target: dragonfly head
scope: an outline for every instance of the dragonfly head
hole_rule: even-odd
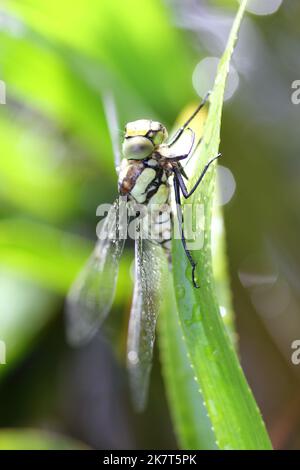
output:
[[[156,121],[146,120],[137,120],[127,124],[125,128],[125,136],[123,144],[123,153],[126,159],[132,159],[141,160],[150,156],[154,151],[156,147],[164,142],[168,136],[166,128],[160,123]]]

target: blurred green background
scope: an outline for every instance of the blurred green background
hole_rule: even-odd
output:
[[[87,446],[98,448],[177,448],[163,388],[158,353],[155,360],[148,408],[144,414],[136,415],[131,408],[123,362],[132,286],[130,271],[132,255],[129,245],[123,257],[116,298],[106,331],[81,350],[72,350],[66,345],[63,316],[64,296],[95,242],[96,207],[101,203],[114,201],[117,191],[112,152],[103,110],[102,96],[108,88],[114,92],[120,117],[120,138],[126,121],[144,117],[158,119],[170,128],[183,107],[199,98],[212,84],[215,59],[222,54],[237,6],[237,1],[171,0],[93,0],[87,1],[1,0],[0,5],[0,79],[6,83],[6,104],[0,105],[0,212],[0,339],[6,343],[6,364],[0,365],[0,448],[68,448]],[[299,107],[291,102],[292,82],[300,78],[300,5],[293,0],[271,0],[264,2],[265,12],[252,0],[242,28],[231,71],[223,118],[221,149],[223,156],[221,176],[229,262],[242,365],[262,411],[275,448],[300,448],[300,367],[291,363],[291,341],[300,339],[299,196]]]

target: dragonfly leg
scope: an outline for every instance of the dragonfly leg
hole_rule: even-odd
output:
[[[182,176],[187,180],[189,179],[186,173],[184,168],[183,167],[179,161],[178,164],[178,168]]]
[[[207,94],[201,102],[193,113],[183,125],[179,128],[171,139],[168,145],[170,147],[176,143],[181,136],[184,131],[195,117],[205,105],[209,99],[210,93],[209,91]]]
[[[211,164],[222,155],[221,154],[220,152],[219,154],[208,162],[205,166],[201,174],[195,184],[189,192],[186,187],[186,186],[180,171],[178,168],[174,168],[175,178],[177,179],[178,183],[178,184],[185,199],[189,198],[195,191],[201,182]]]
[[[192,150],[191,150],[190,154],[187,155],[188,159],[185,163],[186,165],[194,155],[198,149],[202,141],[203,137],[201,136],[198,140],[196,144]]]
[[[177,178],[177,175],[175,173],[174,178],[174,184],[175,198],[177,210],[177,215],[180,229],[181,237],[182,244],[187,257],[191,265],[192,269],[192,278],[193,284],[195,288],[199,288],[199,287],[195,279],[195,272],[196,264],[192,256],[190,251],[187,247],[183,226],[183,214],[181,205],[180,188],[179,182]]]
[[[176,156],[169,157],[168,160],[173,161],[177,161],[185,159],[190,156],[193,152],[193,148],[195,140],[195,132],[190,128],[186,128],[191,132],[192,136],[192,139],[191,144],[188,151],[185,154]],[[198,147],[198,144],[197,145]]]

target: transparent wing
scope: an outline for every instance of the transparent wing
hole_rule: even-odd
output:
[[[160,245],[155,244],[148,240],[137,238],[135,245],[135,283],[134,292],[129,324],[127,350],[127,362],[129,373],[130,384],[134,403],[137,409],[141,410],[144,408],[147,397],[148,387],[152,363],[153,350],[155,335],[156,322],[159,309],[159,304],[162,293],[163,267],[166,261],[164,252]]]
[[[68,294],[66,303],[67,331],[68,338],[71,344],[79,344],[88,341],[95,333],[109,312],[113,301],[116,286],[119,264],[119,260],[123,250],[125,238],[124,236],[125,220],[120,216],[119,203],[118,199],[109,211],[98,234],[99,239],[92,254],[83,269],[79,274]]]
[[[119,126],[118,115],[114,98],[112,92],[109,91],[103,94],[103,101],[104,109],[109,131],[113,150],[115,163],[115,167],[118,174],[119,170],[121,159],[120,140],[119,131],[120,133]]]

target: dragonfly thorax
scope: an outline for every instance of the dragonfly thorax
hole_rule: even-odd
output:
[[[151,201],[159,204],[163,204],[167,202],[169,198],[169,191],[168,174],[160,164],[160,160],[152,158],[136,161],[138,160],[124,158],[121,163],[119,175],[119,193],[124,196],[125,195],[139,203],[147,204]]]

